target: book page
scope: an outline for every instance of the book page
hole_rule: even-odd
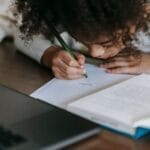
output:
[[[107,118],[121,122],[125,124],[132,125],[137,121],[142,119],[143,118],[150,116],[150,75],[140,75],[123,82],[122,82],[117,85],[111,87],[102,91],[90,95],[70,104],[69,103],[68,110],[72,111],[79,110],[89,113],[94,115],[92,116],[103,116]],[[82,113],[78,112],[78,113],[82,115]]]
[[[65,109],[67,104],[76,100],[80,98],[88,95],[101,90],[128,79],[132,77],[133,76],[125,75],[119,75],[109,74],[105,73],[105,71],[96,66],[88,64],[86,64],[86,68],[88,76],[88,78],[84,78],[77,80],[59,80],[54,78],[54,79],[49,82],[33,93],[30,95],[36,98],[41,99],[49,103],[57,106]]]
[[[142,118],[142,119],[135,122],[133,126],[136,128],[139,127],[146,128],[150,129],[150,116],[149,116]]]

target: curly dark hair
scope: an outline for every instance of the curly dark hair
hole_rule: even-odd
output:
[[[143,17],[144,11],[142,6],[145,0],[16,0],[15,4],[19,14],[23,15],[22,16],[22,24],[20,28],[23,33],[27,36],[32,36],[32,35],[41,33],[47,36],[52,35],[51,28],[52,24],[56,26],[57,30],[60,32],[64,31],[68,31],[72,36],[76,32],[80,33],[83,37],[94,38],[103,33],[113,34],[117,29],[122,29],[127,28],[127,22],[134,22],[136,25],[143,24]]]

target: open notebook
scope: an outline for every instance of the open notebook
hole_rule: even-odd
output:
[[[89,119],[102,125],[111,129],[114,129],[120,132],[123,132],[130,135],[136,137],[134,138],[138,138],[149,132],[150,132],[150,75],[140,75],[111,87],[101,91],[99,91],[95,93],[82,98],[72,103],[68,104],[67,109],[68,110],[74,113]]]
[[[88,74],[88,78],[84,78],[77,80],[59,80],[55,78],[53,79],[31,94],[33,97],[41,99],[47,102],[62,108],[66,109],[68,103],[72,102],[80,98],[88,95],[100,90],[102,90],[116,84],[128,79],[132,77],[133,76],[125,75],[118,75],[108,74],[104,72],[105,71],[96,66],[88,64],[86,64],[86,69]]]
[[[150,75],[141,75],[136,77],[125,75],[115,75],[107,74],[102,70],[96,67],[91,65],[87,65],[88,79],[83,79],[72,81],[67,81],[54,79],[33,93],[31,96],[42,99],[47,102],[68,110],[69,111],[79,115],[100,124],[101,125],[119,132],[127,134],[136,138],[138,138],[145,134],[149,132],[150,124]]]

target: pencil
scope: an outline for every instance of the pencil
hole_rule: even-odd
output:
[[[73,53],[73,51],[66,43],[60,35],[53,25],[52,24],[51,28],[53,32],[53,34],[54,34],[56,38],[59,42],[65,51],[69,53],[74,59],[76,59]],[[85,74],[83,74],[86,79],[88,76],[86,72]]]

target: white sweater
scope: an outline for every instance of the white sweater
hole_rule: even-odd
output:
[[[25,45],[25,41],[20,38],[21,34],[15,25],[12,21],[13,20],[15,20],[10,10],[11,10],[10,8],[12,4],[13,0],[0,0],[0,43],[6,36],[10,36],[9,35],[14,37],[15,45],[19,51],[20,51],[26,55],[32,58],[38,62],[40,62],[41,57],[46,49],[52,44],[42,36],[37,36],[33,38],[33,42],[29,45],[27,46]]]
[[[32,41],[28,41],[30,42],[27,44],[24,43],[26,42],[22,39],[21,38],[22,35],[16,26],[12,23],[11,18],[12,20],[14,19],[12,14],[10,10],[10,6],[12,5],[13,0],[0,0],[0,43],[6,36],[10,35],[14,37],[15,46],[16,46],[19,51],[30,57],[40,63],[40,60],[44,52],[48,47],[52,46],[52,43],[48,40],[44,38],[45,37],[41,35],[37,36],[34,36]],[[77,42],[70,36],[65,32],[60,35],[63,37],[67,44],[69,44],[72,48],[76,49],[80,49],[82,45]],[[60,46],[58,41],[56,39],[55,41],[55,45],[59,45]],[[5,18],[8,17],[8,19]]]
[[[15,25],[9,20],[12,19],[14,19],[12,13],[11,15],[10,6],[13,0],[0,0],[0,42],[5,36],[10,35],[14,37],[15,44],[18,50],[40,63],[41,58],[44,52],[48,47],[52,46],[52,43],[48,40],[44,38],[45,37],[41,35],[37,36],[34,36],[32,41],[28,44],[27,43],[26,45],[24,40],[20,38],[21,34]],[[150,51],[150,37],[148,33],[147,35],[142,32],[139,32],[138,34],[137,32],[138,40],[133,42],[135,46],[144,51]],[[67,33],[65,32],[61,34],[61,35],[66,42],[71,48],[76,49],[80,49],[84,47],[83,44],[77,42]],[[56,39],[55,41],[55,45],[59,45],[59,43]],[[11,19],[6,19],[5,20],[3,16],[7,16]]]

